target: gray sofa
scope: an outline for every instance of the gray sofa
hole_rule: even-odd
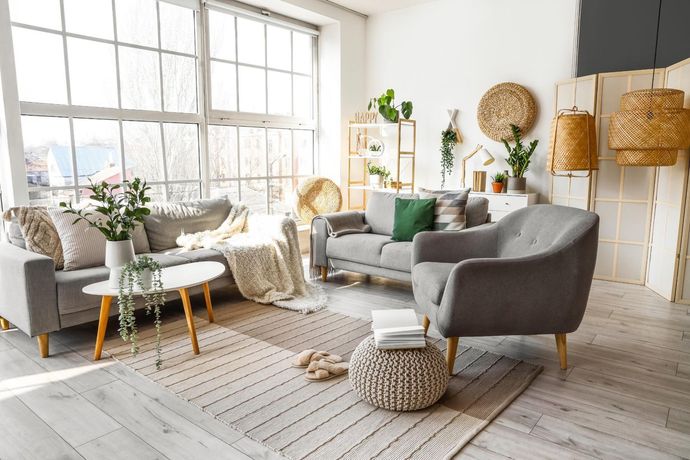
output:
[[[366,211],[343,211],[371,226],[371,232],[347,234],[336,238],[329,236],[325,219],[315,219],[312,225],[311,242],[311,265],[313,270],[319,270],[323,281],[327,280],[329,270],[342,270],[389,278],[407,282],[411,281],[412,255],[412,242],[396,242],[391,239],[394,224],[395,198],[417,198],[417,194],[403,194],[376,192],[370,196]],[[480,226],[490,221],[488,210],[488,199],[481,197],[470,197],[466,209],[466,221],[467,229]]]
[[[11,223],[9,230],[9,243],[0,243],[0,315],[3,329],[8,327],[8,322],[32,337],[38,336],[42,355],[47,355],[47,334],[64,328],[97,320],[100,309],[100,298],[81,293],[82,288],[89,284],[108,279],[109,269],[104,266],[92,267],[69,271],[55,270],[52,258],[26,250],[22,235],[17,224]],[[191,233],[204,230],[217,228],[229,214],[231,203],[225,198],[177,203],[151,203],[151,212],[144,224],[150,248],[149,255],[165,267],[180,265],[198,261],[218,261],[226,266],[226,274],[208,284],[211,289],[230,285],[234,283],[225,259],[220,252],[209,249],[186,251],[176,247],[175,240],[181,232]],[[167,300],[180,297],[177,292],[166,293]],[[118,308],[113,308],[110,315],[118,315]],[[190,289],[191,293],[201,292],[202,288]]]
[[[413,242],[412,285],[418,312],[425,315],[425,327],[432,323],[448,341],[447,354],[449,371],[452,375],[458,337],[471,336],[555,334],[562,369],[567,368],[566,347],[566,334],[575,331],[579,326],[586,308],[597,255],[599,217],[594,213],[574,208],[551,205],[534,205],[512,212],[492,226],[455,233],[423,232],[416,235]]]

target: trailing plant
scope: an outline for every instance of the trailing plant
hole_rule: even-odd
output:
[[[453,151],[458,142],[456,130],[451,129],[447,129],[441,132],[441,173],[442,177],[441,188],[443,188],[445,184],[446,175],[450,175],[454,166],[454,156]]]
[[[153,259],[147,256],[141,256],[123,266],[119,282],[119,294],[118,298],[119,314],[119,333],[124,341],[129,341],[131,345],[131,353],[136,356],[139,352],[138,339],[138,331],[135,314],[135,305],[133,292],[139,288],[143,291],[142,296],[145,302],[145,310],[147,315],[153,314],[156,333],[156,368],[160,369],[162,363],[160,343],[161,335],[161,308],[164,304],[165,298],[161,277],[162,273],[161,265]],[[151,285],[147,286],[142,276],[146,270],[150,270],[151,280]]]
[[[384,181],[390,178],[392,174],[390,170],[388,170],[385,166],[381,165],[381,166],[375,164],[371,162],[368,162],[367,167],[369,175],[376,175],[381,176]]]
[[[108,241],[123,241],[131,239],[137,223],[143,223],[144,217],[150,214],[150,209],[146,208],[146,203],[150,202],[151,198],[146,196],[146,192],[151,189],[144,180],[136,178],[131,181],[123,181],[123,184],[110,184],[104,181],[96,183],[90,182],[90,186],[86,188],[92,192],[89,198],[98,204],[96,206],[77,209],[70,203],[60,202],[59,206],[65,208],[64,213],[76,215],[74,223],[83,220],[103,234]],[[106,217],[103,219],[94,217],[94,211],[100,213]]]
[[[501,183],[505,180],[506,176],[504,173],[499,171],[493,176],[491,176],[493,182],[496,183]]]
[[[522,178],[528,169],[532,156],[538,144],[539,140],[533,140],[526,149],[522,142],[522,134],[520,128],[512,123],[510,126],[515,144],[512,148],[504,138],[502,141],[508,153],[507,163],[512,167],[513,177]]]
[[[378,111],[386,120],[397,123],[398,122],[400,113],[401,113],[405,119],[409,119],[413,110],[413,103],[410,101],[404,101],[400,104],[396,106],[395,103],[395,91],[392,89],[388,89],[378,97],[374,97],[369,100],[368,110],[372,110],[372,108]]]

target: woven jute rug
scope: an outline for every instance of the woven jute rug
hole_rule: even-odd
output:
[[[127,345],[115,336],[105,343],[105,349],[115,358],[253,439],[288,458],[329,459],[409,458],[432,459],[452,457],[520,394],[541,371],[541,367],[475,348],[459,347],[454,376],[441,400],[429,408],[412,412],[394,412],[371,406],[356,396],[346,376],[315,384],[304,379],[304,369],[290,367],[290,362],[296,353],[309,348],[327,350],[348,359],[358,344],[371,334],[370,322],[326,310],[308,315],[248,302],[215,307],[216,322],[211,324],[206,319],[197,318],[197,331],[201,354],[193,356],[184,318],[163,322],[163,367],[157,371],[155,365],[155,335],[152,327],[142,328],[139,338],[141,352],[135,357],[131,356]],[[436,342],[438,347],[445,350],[445,340]]]

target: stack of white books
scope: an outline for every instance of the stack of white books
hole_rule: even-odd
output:
[[[371,312],[372,318],[372,328],[374,335],[376,347],[380,349],[397,349],[424,348],[426,345],[424,329],[418,322],[415,312],[411,309],[396,309],[394,310],[374,310]]]

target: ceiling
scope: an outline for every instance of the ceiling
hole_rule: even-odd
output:
[[[329,0],[330,2],[335,3],[350,9],[367,15],[371,15],[384,12],[408,7],[423,3],[427,3],[434,0]]]

